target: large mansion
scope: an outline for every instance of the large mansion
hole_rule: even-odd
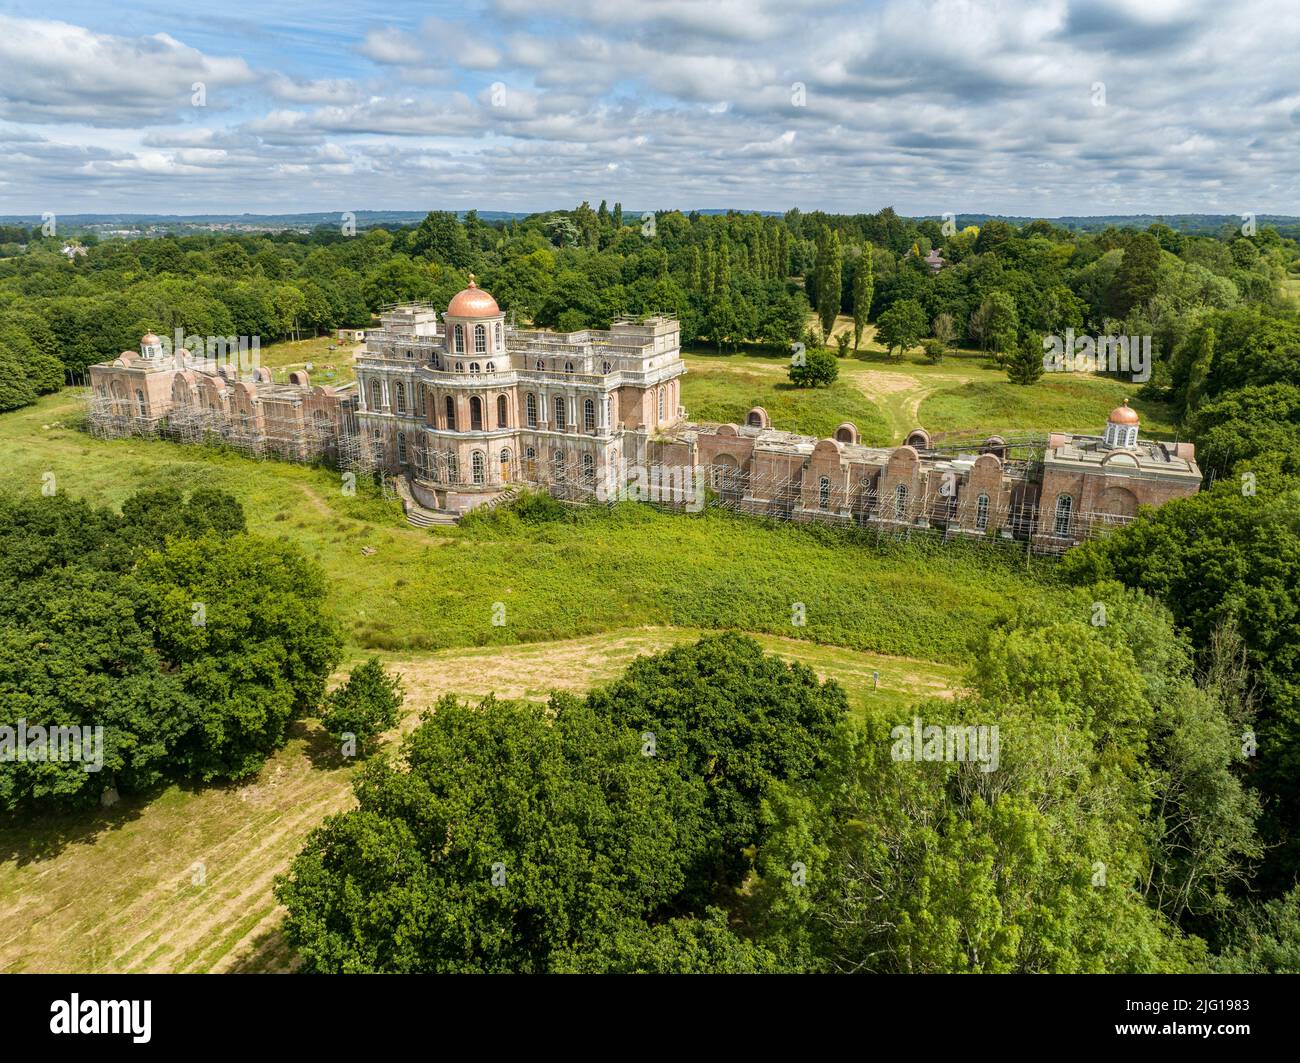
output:
[[[158,336],[145,335],[139,350],[91,368],[90,427],[100,435],[160,433],[183,439],[219,438],[257,453],[379,471],[395,479],[407,510],[453,518],[508,496],[521,481],[574,501],[605,500],[625,493],[632,469],[673,470],[716,503],[759,515],[890,528],[943,528],[944,534],[1025,539],[1036,550],[1058,552],[1105,526],[1130,520],[1141,504],[1155,505],[1198,491],[1201,480],[1192,445],[1139,439],[1137,414],[1125,404],[1113,411],[1100,437],[1055,433],[1044,439],[935,440],[917,428],[900,447],[865,447],[849,422],[825,440],[774,429],[762,408],[750,410],[743,425],[689,423],[680,402],[681,354],[678,322],[664,316],[614,322],[610,329],[559,333],[512,328],[495,300],[472,279],[441,315],[427,303],[387,307],[355,356],[356,383],[334,388],[313,385],[303,370],[276,384],[267,369],[255,368],[242,380],[236,367],[180,351],[166,353]],[[681,490],[657,501],[683,501]]]

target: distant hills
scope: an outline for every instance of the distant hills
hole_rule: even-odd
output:
[[[148,232],[225,229],[237,231],[311,230],[322,226],[333,228],[342,224],[343,211],[253,214],[204,214],[84,213],[59,215],[57,220],[63,231],[90,230],[105,233],[118,229]],[[1163,223],[1178,231],[1191,234],[1211,234],[1242,225],[1240,214],[1145,214],[1082,216],[1066,216],[1043,219],[1054,225],[1080,232],[1100,231],[1110,226],[1143,229],[1154,223]],[[428,214],[426,210],[410,211],[359,210],[351,212],[358,228],[416,225]],[[1258,226],[1272,225],[1285,235],[1300,236],[1300,216],[1258,214],[1255,219]],[[955,216],[957,226],[980,225],[993,218],[1019,225],[1038,219],[1032,216],[1011,216],[980,213],[962,213]],[[520,219],[542,212],[522,212],[479,210],[478,217],[485,221]],[[0,215],[0,224],[34,226],[42,223],[41,215]],[[698,214],[717,215],[729,213],[727,208],[698,209]],[[637,219],[643,211],[624,208],[624,217]],[[780,217],[781,211],[738,211]],[[916,220],[944,220],[943,216],[923,215]],[[461,219],[468,212],[455,211]]]

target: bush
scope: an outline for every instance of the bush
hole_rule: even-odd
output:
[[[829,385],[838,378],[838,366],[835,357],[828,351],[820,349],[812,350],[807,351],[802,365],[791,363],[788,372],[789,378],[796,387],[815,387],[819,385]]]

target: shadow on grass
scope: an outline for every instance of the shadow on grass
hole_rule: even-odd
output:
[[[56,857],[70,845],[94,843],[100,836],[117,829],[138,818],[166,787],[161,785],[153,791],[127,796],[109,808],[88,808],[55,813],[17,814],[17,820],[0,828],[0,863],[14,862],[21,867]]]
[[[266,931],[255,938],[249,950],[232,963],[228,972],[238,974],[290,973],[295,969],[300,961],[279,926]]]

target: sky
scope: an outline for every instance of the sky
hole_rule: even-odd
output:
[[[531,211],[618,200],[631,210],[717,208],[872,212],[890,205],[906,216],[975,213],[1040,216],[1148,213],[1300,214],[1300,0],[632,0],[467,0],[463,3],[277,0],[176,3],[0,0],[0,214],[149,212],[170,213],[465,209]]]

